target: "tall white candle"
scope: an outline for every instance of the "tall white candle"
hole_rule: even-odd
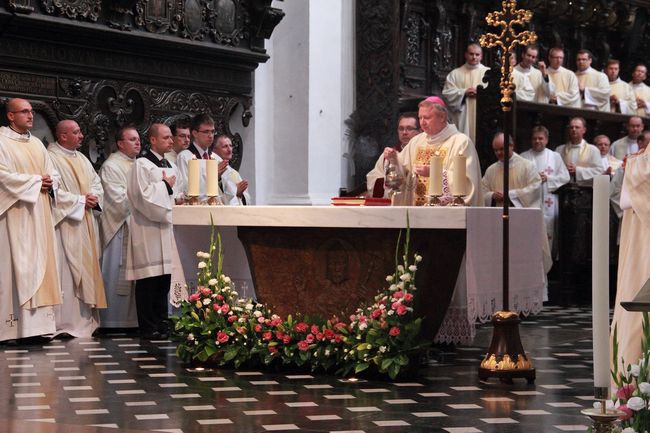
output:
[[[195,197],[199,196],[200,188],[200,161],[194,157],[188,161],[188,176],[187,195],[191,197]]]
[[[206,165],[206,196],[211,197],[216,197],[218,194],[218,163],[215,159],[210,159],[205,161]]]
[[[466,189],[466,158],[461,151],[458,155],[454,156],[452,160],[453,168],[453,173],[451,185],[451,191],[452,195],[457,196],[463,196],[467,194]]]
[[[610,387],[609,361],[609,278],[609,175],[598,175],[593,180],[592,257],[592,310],[594,387]]]
[[[428,186],[428,195],[433,196],[442,196],[442,158],[437,150],[434,155],[430,159],[429,183]]]

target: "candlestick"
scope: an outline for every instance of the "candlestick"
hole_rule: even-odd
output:
[[[453,171],[451,187],[451,191],[452,195],[457,196],[463,196],[467,194],[466,189],[466,158],[461,151],[459,154],[453,157],[452,161],[453,167]]]
[[[609,388],[610,381],[609,368],[609,257],[609,175],[598,175],[593,180],[592,271],[592,310],[594,384],[595,388]]]
[[[199,196],[200,190],[200,161],[194,157],[188,161],[188,176],[187,195],[191,197],[195,197]]]
[[[205,160],[206,164],[206,195],[209,197],[216,197],[218,194],[218,161],[214,159]]]
[[[430,159],[428,191],[428,196],[442,196],[442,164],[443,160],[438,151],[437,150],[433,156]]]

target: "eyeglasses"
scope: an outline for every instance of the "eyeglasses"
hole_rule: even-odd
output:
[[[14,111],[10,111],[11,113],[18,114],[18,113],[23,114],[25,115],[30,114],[34,115],[35,113],[36,112],[32,109],[24,109],[22,110]]]
[[[419,128],[409,127],[398,127],[398,131],[401,132],[410,132],[415,131]]]
[[[215,130],[200,130],[197,132],[208,135],[213,135],[215,134]]]

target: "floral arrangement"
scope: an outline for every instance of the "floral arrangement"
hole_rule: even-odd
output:
[[[395,254],[396,268],[394,273],[386,277],[387,287],[379,291],[372,304],[359,307],[346,321],[334,316],[327,320],[305,317],[299,313],[282,318],[274,313],[266,306],[248,299],[239,298],[230,278],[222,273],[223,258],[220,235],[215,239],[213,226],[209,252],[199,252],[197,288],[181,306],[181,313],[174,318],[174,336],[179,342],[177,353],[184,362],[209,363],[219,366],[232,365],[237,368],[243,363],[254,363],[307,366],[313,371],[320,369],[326,371],[337,369],[336,373],[345,376],[372,368],[395,379],[409,364],[411,356],[429,344],[420,338],[421,318],[414,317],[413,306],[416,294],[415,276],[422,257],[416,254],[409,260],[409,229],[401,257],[398,246]]]
[[[614,330],[613,341],[613,368],[611,372],[613,380],[617,388],[613,401],[606,402],[608,407],[617,409],[625,413],[621,418],[621,433],[646,433],[650,431],[650,412],[649,408],[650,396],[650,323],[647,312],[643,312],[642,356],[637,364],[629,364],[623,371],[619,370],[618,355],[617,326]],[[626,360],[621,360],[624,366]]]

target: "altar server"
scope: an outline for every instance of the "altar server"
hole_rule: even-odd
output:
[[[53,212],[59,250],[60,261],[59,265],[63,302],[61,306],[54,309],[57,326],[57,333],[80,337],[90,337],[99,325],[99,313],[97,309],[106,308],[106,300],[99,260],[101,253],[98,228],[96,217],[103,208],[103,190],[100,179],[89,160],[77,150],[81,145],[83,135],[78,124],[71,120],[62,120],[56,126],[57,141],[48,145],[48,151],[54,164],[61,176],[61,183],[57,199],[57,205]]]
[[[221,175],[221,182],[223,193],[223,200],[225,205],[247,205],[251,204],[251,198],[248,189],[249,184],[247,180],[242,179],[238,171],[233,168],[229,164],[233,156],[233,148],[231,139],[226,135],[219,135],[215,141],[215,152],[220,159],[228,163],[227,167]]]
[[[547,70],[550,82],[550,94],[549,103],[561,106],[580,108],[580,94],[578,82],[575,73],[563,67],[564,55],[563,49],[555,47],[549,51],[549,66]]]
[[[60,285],[56,257],[56,242],[51,204],[57,192],[59,176],[42,142],[29,132],[33,125],[34,112],[30,103],[23,99],[14,98],[6,103],[6,114],[10,125],[0,127],[0,241],[5,257],[0,262],[0,341],[4,341],[56,333],[53,306],[61,303]]]
[[[610,104],[612,113],[613,112],[629,115],[636,114],[637,108],[636,96],[631,86],[627,83],[620,79],[619,75],[620,71],[620,61],[611,58],[607,63],[605,68],[605,72],[608,78],[611,89]]]
[[[610,103],[611,89],[607,75],[592,68],[592,55],[590,51],[584,49],[578,51],[576,58],[576,64],[577,68],[576,72],[581,96],[581,107],[584,109],[592,109],[609,112],[610,110]]]

